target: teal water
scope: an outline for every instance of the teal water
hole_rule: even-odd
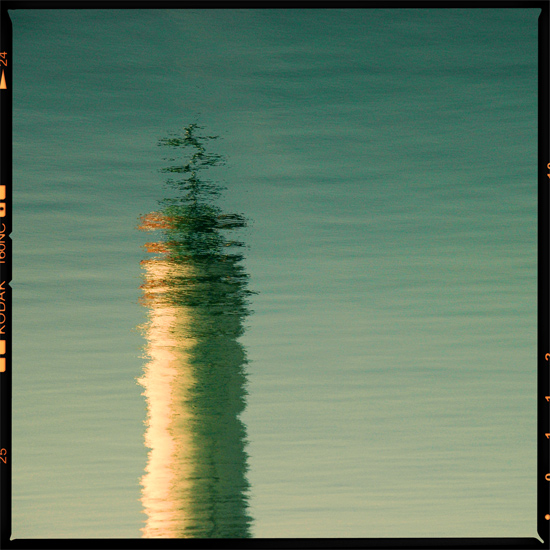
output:
[[[167,154],[157,141],[195,122],[220,138],[208,145],[227,162],[208,168],[207,179],[226,187],[215,204],[250,221],[239,235],[244,244],[242,264],[255,294],[234,345],[246,353],[247,363],[233,359],[247,378],[234,386],[247,405],[231,419],[246,430],[246,445],[234,451],[244,465],[234,486],[246,497],[239,505],[253,537],[535,536],[536,240],[536,175],[537,9],[451,10],[342,10],[10,10],[14,31],[14,238],[13,537],[140,537],[146,521],[141,488],[150,450],[144,444],[148,405],[137,380],[145,374],[144,335],[136,328],[148,320],[142,298],[144,243],[152,238],[137,230],[138,222],[174,190],[164,186]]]

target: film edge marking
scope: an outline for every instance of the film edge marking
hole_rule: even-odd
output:
[[[0,283],[0,335],[5,335],[6,321],[6,314],[5,316],[6,307],[5,294],[7,281],[3,280]],[[6,236],[6,225],[2,222],[0,229],[0,264],[5,264],[6,252],[6,243],[4,240]],[[0,185],[0,201],[5,201],[6,197],[6,185]],[[0,373],[6,372],[6,357],[0,357]],[[0,355],[6,355],[6,340],[2,339],[0,342]],[[0,202],[0,217],[6,217],[6,202]],[[4,82],[4,78],[2,76],[2,82]]]

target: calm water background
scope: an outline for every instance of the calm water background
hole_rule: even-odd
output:
[[[146,408],[136,378],[141,375],[143,338],[135,328],[146,315],[139,303],[144,236],[136,230],[137,220],[165,196],[158,138],[196,121],[221,138],[214,147],[229,163],[208,173],[228,187],[221,203],[228,211],[241,212],[254,222],[242,235],[248,246],[246,265],[255,295],[242,344],[248,351],[248,405],[241,417],[248,431],[251,530],[256,537],[535,536],[536,242],[536,32],[539,9],[469,10],[360,10],[10,11],[14,29],[14,243],[13,537],[139,537],[143,521],[139,484],[148,456],[143,441]]]

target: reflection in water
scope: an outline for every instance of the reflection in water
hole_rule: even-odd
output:
[[[221,190],[220,186],[199,177],[200,171],[224,162],[219,155],[207,153],[204,145],[214,137],[197,135],[198,126],[193,124],[180,136],[161,140],[158,144],[189,156],[183,164],[167,167],[163,172],[176,174],[166,182],[178,191],[177,197],[160,201],[160,211],[142,217],[140,230],[161,231],[164,237],[146,245],[147,250],[158,255],[142,262],[145,272],[143,303],[148,309],[148,321],[144,326],[148,362],[139,383],[143,386],[148,408],[145,444],[150,448],[146,472],[142,479],[142,502],[148,518],[142,531],[144,537],[249,537],[251,519],[247,514],[247,497],[245,427],[238,417],[245,407],[246,353],[237,339],[243,332],[243,321],[248,313],[247,275],[240,263],[243,257],[238,251],[244,243],[226,238],[227,231],[244,227],[247,222],[242,215],[225,213],[213,203]]]

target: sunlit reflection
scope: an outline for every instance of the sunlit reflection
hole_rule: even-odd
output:
[[[228,231],[245,227],[246,221],[242,215],[223,212],[214,202],[222,188],[199,177],[200,171],[224,162],[220,156],[205,152],[205,143],[216,138],[197,135],[198,127],[192,124],[179,136],[161,140],[159,144],[190,157],[183,164],[171,166],[162,171],[180,175],[178,180],[170,179],[166,182],[177,190],[176,197],[160,201],[161,210],[142,216],[140,230],[162,232],[162,237],[145,245],[146,250],[156,256],[142,262],[144,277],[142,302],[148,309],[148,321],[142,326],[146,339],[145,354],[148,361],[139,382],[143,387],[148,409],[145,444],[150,449],[145,474],[142,478],[142,503],[147,516],[143,537],[189,537],[212,538],[249,537],[251,519],[247,513],[247,497],[245,427],[238,417],[245,405],[246,353],[238,338],[243,332],[243,322],[248,313],[247,275],[241,264],[243,243],[225,236]]]

